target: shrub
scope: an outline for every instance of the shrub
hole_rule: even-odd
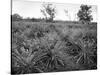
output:
[[[90,33],[86,33],[81,39],[80,41],[79,39],[78,45],[82,46],[81,47],[81,52],[76,56],[74,57],[77,58],[76,64],[77,63],[78,63],[82,65],[87,69],[91,69],[89,68],[95,69],[96,68],[97,60],[97,53],[96,55],[97,51],[97,41],[96,36]]]

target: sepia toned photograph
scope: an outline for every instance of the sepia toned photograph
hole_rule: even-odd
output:
[[[38,1],[18,0],[12,0],[11,3],[11,74],[19,75],[22,74],[29,74],[42,73],[61,72],[75,71],[90,70],[97,70],[97,6],[95,5],[80,4],[60,3],[46,2]]]

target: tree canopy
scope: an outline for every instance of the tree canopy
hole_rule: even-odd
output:
[[[91,9],[91,6],[86,5],[82,5],[81,4],[80,9],[77,14],[77,15],[79,19],[79,21],[81,21],[82,23],[86,22],[84,23],[91,22],[93,19],[91,13],[93,11],[89,10]]]
[[[42,14],[45,16],[46,21],[48,21],[52,22],[55,17],[56,11],[55,6],[54,8],[52,4],[43,4],[43,9],[41,9]]]
[[[22,20],[22,17],[18,14],[13,14],[12,16],[11,14],[12,21],[18,21]]]

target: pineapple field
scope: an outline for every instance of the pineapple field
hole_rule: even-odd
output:
[[[42,22],[36,22],[18,21],[12,21],[11,30],[11,60],[11,73],[14,74],[20,74],[37,73],[50,72],[69,71],[84,70],[88,70],[97,69],[97,23],[85,24],[70,22],[56,22],[52,23]]]

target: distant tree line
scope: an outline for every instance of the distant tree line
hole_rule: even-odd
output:
[[[55,18],[57,11],[56,13],[56,8],[51,4],[44,4],[42,5],[43,7],[41,10],[42,15],[43,13],[44,18],[24,18],[19,15],[20,14],[15,14],[11,15],[12,21],[22,21],[20,20],[29,21],[38,22],[42,21],[49,22],[54,22],[54,18]],[[79,21],[84,24],[85,23],[90,23],[93,19],[92,14],[91,16],[92,11],[91,10],[91,6],[85,5],[81,5],[79,11],[77,13],[78,21]],[[68,18],[68,11],[66,12],[65,10],[65,12],[67,15]]]
[[[30,21],[37,22],[44,21],[44,19],[42,18],[36,18],[32,17],[34,18],[27,17],[29,18],[24,18],[18,14],[15,14],[11,15],[11,20],[14,21]]]

